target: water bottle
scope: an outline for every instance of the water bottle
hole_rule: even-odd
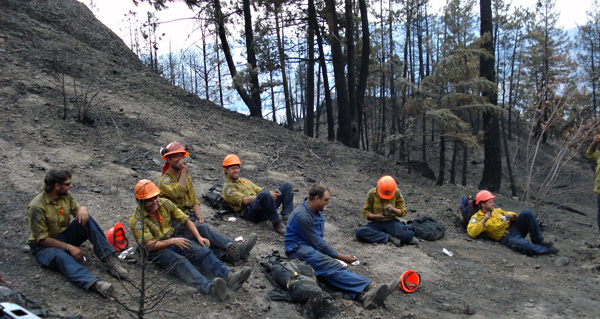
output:
[[[121,260],[123,260],[127,258],[127,256],[131,255],[135,252],[134,247],[131,247],[126,250],[121,252],[118,257]]]

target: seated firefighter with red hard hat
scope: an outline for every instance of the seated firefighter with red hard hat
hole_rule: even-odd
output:
[[[252,232],[244,243],[238,244],[232,239],[217,232],[204,223],[204,219],[201,213],[200,205],[196,195],[193,183],[188,171],[188,167],[186,162],[186,158],[189,154],[187,147],[178,142],[171,142],[160,150],[162,159],[166,161],[163,167],[163,174],[160,179],[158,185],[160,192],[160,197],[168,199],[178,208],[185,213],[194,224],[199,234],[204,238],[210,241],[210,248],[218,259],[227,261],[236,266],[240,261],[248,261],[249,253],[256,243],[257,235]],[[176,228],[176,233],[182,235],[190,240],[194,239],[191,233],[187,231],[182,225]]]
[[[229,154],[224,158],[222,167],[225,175],[225,182],[223,187],[222,196],[227,203],[235,212],[240,214],[242,218],[252,222],[258,223],[268,219],[273,225],[274,230],[281,235],[285,235],[285,223],[293,209],[293,188],[290,183],[284,182],[276,191],[269,191],[264,188],[259,187],[247,179],[239,177],[241,162],[238,156],[234,154]],[[281,218],[280,219],[277,209],[282,206]]]
[[[546,241],[542,235],[537,221],[531,210],[525,209],[518,214],[495,207],[494,200],[495,196],[490,192],[486,190],[480,190],[476,196],[476,203],[480,209],[470,219],[467,227],[467,231],[471,238],[475,238],[482,234],[510,248],[523,254],[529,255],[554,254],[559,252],[559,249],[555,247],[551,241]],[[531,242],[524,238],[529,234]]]
[[[405,224],[399,220],[399,217],[404,217],[407,213],[405,205],[405,201],[397,186],[395,179],[391,176],[384,176],[379,179],[376,187],[369,190],[362,212],[365,219],[370,220],[367,225],[359,227],[356,231],[356,238],[360,241],[372,243],[385,243],[390,242],[396,246],[399,247],[405,244],[418,245],[419,243],[418,239],[414,237],[414,232],[411,226]]]
[[[246,267],[240,271],[234,272],[217,259],[209,248],[210,242],[199,234],[196,228],[187,215],[175,206],[169,199],[159,198],[160,191],[152,181],[143,178],[135,186],[135,197],[138,205],[129,220],[130,228],[137,242],[148,251],[148,260],[158,263],[165,270],[179,278],[202,293],[211,295],[220,301],[228,299],[227,287],[236,292],[249,277],[252,269]],[[190,240],[180,235],[175,234],[175,230],[171,225],[171,220],[181,224],[193,235],[194,240]],[[215,279],[208,280],[204,275]]]

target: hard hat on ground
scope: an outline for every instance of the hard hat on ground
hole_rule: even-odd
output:
[[[147,199],[152,198],[160,194],[160,191],[156,185],[151,181],[147,179],[143,179],[141,180],[136,183],[134,191],[135,191],[135,197],[140,200],[144,200]]]
[[[189,154],[186,149],[181,143],[177,142],[171,142],[164,147],[160,149],[160,153],[162,156],[162,160],[166,160],[169,155],[180,153],[184,154],[184,157],[187,157]]]
[[[490,192],[486,190],[481,190],[483,191],[479,191],[476,196],[476,205],[479,205],[480,203],[481,202],[489,200],[494,198],[497,196],[495,196]]]
[[[391,199],[395,194],[397,186],[397,184],[394,178],[388,175],[387,175],[380,178],[377,185],[377,189],[379,196],[383,199]]]
[[[128,240],[126,236],[125,229],[122,223],[120,221],[112,227],[106,232],[106,237],[108,241],[111,245],[116,251],[120,252],[126,249],[128,245]]]
[[[229,154],[224,158],[222,167],[224,168],[229,166],[236,165],[240,165],[242,164],[238,156],[234,154]]]
[[[408,270],[402,274],[399,278],[400,279],[399,288],[403,291],[409,293],[416,291],[420,284],[420,275],[416,272],[412,270]]]

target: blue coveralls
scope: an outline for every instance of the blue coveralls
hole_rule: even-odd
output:
[[[295,258],[305,260],[315,271],[318,277],[326,281],[333,286],[342,290],[347,294],[354,299],[362,293],[366,287],[370,284],[371,280],[363,276],[352,272],[342,266],[334,257],[339,253],[331,247],[323,240],[324,234],[324,224],[325,220],[321,212],[311,212],[305,199],[302,204],[296,207],[292,213],[288,221],[285,237],[285,243],[286,255],[290,258]]]

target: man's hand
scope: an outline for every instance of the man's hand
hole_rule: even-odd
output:
[[[200,223],[204,223],[204,218],[201,214],[197,214],[199,215],[196,215],[196,222]]]
[[[186,250],[190,248],[191,248],[191,241],[185,238],[181,237],[170,238],[170,244],[175,246],[182,250]]]
[[[85,206],[81,206],[78,211],[75,217],[77,220],[81,225],[84,225],[88,222],[89,218],[89,212]]]
[[[488,213],[485,213],[483,220],[482,218],[482,222],[485,226],[485,224],[490,217],[491,219],[491,212],[486,212]]]
[[[349,264],[350,264],[356,261],[358,259],[355,257],[350,255],[338,254],[337,259],[341,260]]]
[[[197,239],[201,246],[202,245],[204,247],[210,247],[210,241],[208,239],[204,238],[199,238],[201,239]]]
[[[516,218],[518,216],[514,213],[510,212],[505,214],[506,218],[512,220]]]
[[[273,199],[276,200],[281,194],[282,193],[278,190],[274,190],[276,191],[271,191],[270,193]]]
[[[384,215],[386,215],[390,216],[391,215],[395,215],[395,207],[391,204],[387,204],[384,208]]]
[[[68,245],[68,252],[74,259],[78,260],[82,260],[84,257],[85,256],[82,250],[76,246],[70,245]]]

